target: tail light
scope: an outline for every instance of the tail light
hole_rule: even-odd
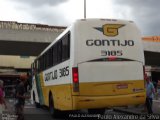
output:
[[[79,82],[78,75],[78,68],[72,68],[73,81],[73,83],[78,83]]]
[[[73,87],[73,91],[75,92],[79,92],[79,81],[78,68],[76,67],[77,68],[72,68],[72,73]]]

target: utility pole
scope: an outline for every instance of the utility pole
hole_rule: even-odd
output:
[[[84,19],[86,19],[86,0],[84,0]]]

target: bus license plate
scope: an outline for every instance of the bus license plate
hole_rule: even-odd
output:
[[[117,87],[117,89],[124,89],[128,88],[128,84],[118,84]]]

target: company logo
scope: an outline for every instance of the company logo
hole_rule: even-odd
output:
[[[118,29],[126,25],[123,24],[106,24],[101,27],[96,27],[94,28],[102,32],[103,32],[104,35],[111,37],[117,36],[118,34]]]

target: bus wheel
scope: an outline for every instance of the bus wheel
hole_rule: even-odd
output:
[[[59,117],[60,111],[54,108],[54,104],[52,96],[50,96],[49,101],[49,109],[52,117],[55,118]]]
[[[105,114],[105,108],[100,108],[102,109],[88,109],[88,113],[91,114],[103,114],[101,115]]]

